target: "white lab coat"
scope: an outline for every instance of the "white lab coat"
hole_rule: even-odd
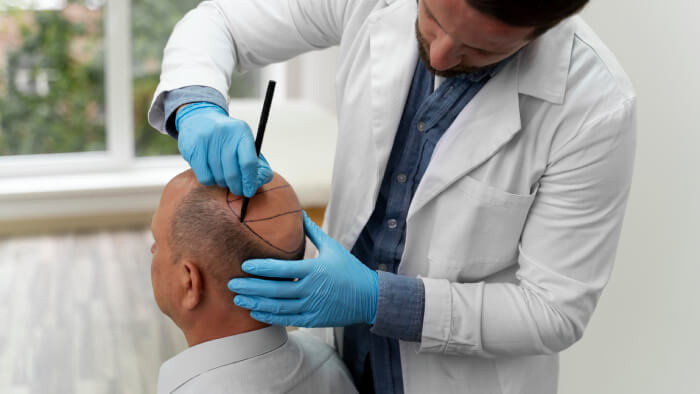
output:
[[[519,52],[474,98],[440,139],[408,212],[405,248],[398,274],[422,278],[425,285],[425,312],[421,343],[400,342],[405,393],[441,392],[545,394],[557,392],[558,353],[580,339],[611,272],[631,180],[635,141],[635,97],[631,84],[614,57],[579,17],[569,18]],[[339,131],[330,204],[326,216],[327,232],[347,248],[351,248],[372,212],[409,89],[417,55],[415,34],[416,0],[223,0],[204,2],[180,22],[166,48],[161,81],[149,116],[153,125],[163,130],[162,93],[188,85],[212,86],[226,96],[230,72],[235,68],[246,69],[282,60],[308,50],[340,44],[340,63],[336,79]]]

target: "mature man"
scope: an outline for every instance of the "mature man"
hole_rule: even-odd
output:
[[[286,260],[303,257],[305,240],[302,224],[302,214],[295,192],[278,174],[252,198],[244,222],[239,220],[242,198],[231,194],[227,189],[201,186],[192,171],[188,170],[175,177],[164,189],[159,207],[153,218],[152,229],[155,241],[152,247],[153,259],[151,268],[154,296],[161,310],[181,328],[190,347],[162,365],[158,383],[158,393],[349,393],[356,392],[349,375],[332,348],[308,334],[296,331],[288,335],[284,327],[265,324],[252,319],[247,311],[233,305],[226,283],[232,277],[248,276],[240,270],[241,261],[253,257],[272,257]]]
[[[580,18],[573,16],[588,0],[216,0],[202,3],[178,24],[166,48],[162,75],[149,116],[153,126],[178,138],[179,148],[202,182],[216,183],[247,195],[271,176],[267,162],[255,159],[249,127],[226,114],[229,73],[287,59],[302,52],[339,44],[340,56],[336,82],[339,131],[331,198],[325,219],[329,237],[312,237],[321,252],[317,259],[295,263],[259,260],[245,262],[243,270],[265,276],[300,278],[296,283],[238,278],[229,283],[237,305],[249,308],[256,320],[281,324],[346,327],[335,330],[337,346],[361,391],[426,393],[434,392],[554,394],[557,385],[558,353],[580,339],[612,269],[630,184],[634,156],[636,99],[630,82],[612,54]]]

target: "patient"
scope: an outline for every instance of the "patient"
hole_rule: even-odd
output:
[[[227,281],[236,276],[248,276],[239,268],[243,261],[254,258],[301,259],[304,252],[305,239],[300,205],[291,186],[278,174],[266,185],[260,188],[250,200],[244,222],[240,222],[241,198],[220,187],[205,187],[198,183],[193,172],[189,169],[173,178],[164,189],[159,206],[152,220],[153,237],[151,275],[155,299],[161,311],[172,319],[185,335],[189,348],[161,365],[157,393],[261,393],[265,392],[318,393],[356,393],[347,371],[331,347],[303,332],[295,331],[288,334],[284,327],[267,325],[251,318],[248,310],[234,306]]]

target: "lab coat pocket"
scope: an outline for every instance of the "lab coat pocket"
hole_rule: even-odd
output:
[[[525,222],[536,193],[536,188],[529,194],[514,194],[501,190],[469,176],[465,176],[442,193],[435,201],[434,228],[441,231],[434,231],[429,248],[429,276],[463,282],[479,280],[517,263],[518,245]]]

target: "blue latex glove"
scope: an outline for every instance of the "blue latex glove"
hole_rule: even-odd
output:
[[[178,147],[183,157],[191,166],[199,182],[204,185],[216,185],[228,188],[233,194],[251,197],[260,186],[271,181],[273,177],[273,173],[269,165],[262,155],[257,158],[253,136],[249,126],[243,121],[232,118],[219,106],[206,102],[199,102],[186,105],[178,110],[176,114],[175,124],[178,131]]]
[[[313,327],[344,326],[357,323],[374,323],[377,308],[378,286],[378,274],[366,266],[311,221],[304,211],[304,225],[307,235],[319,250],[319,256],[313,259],[293,261],[266,259],[248,260],[242,264],[243,271],[254,275],[279,278],[298,278],[298,281],[277,281],[253,278],[236,278],[229,281],[228,286],[230,290],[239,294],[234,297],[234,304],[251,310],[251,316],[255,319],[269,324],[290,326]]]

